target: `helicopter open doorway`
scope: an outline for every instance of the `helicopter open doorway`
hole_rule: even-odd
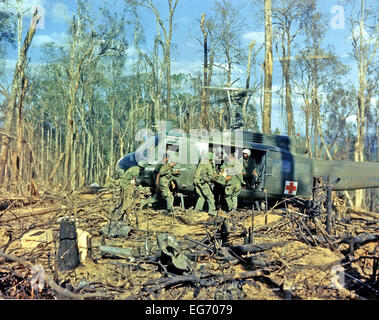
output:
[[[256,165],[257,176],[256,180],[254,184],[244,184],[243,189],[250,190],[260,190],[264,188],[265,179],[266,157],[266,151],[250,148],[249,149],[251,153],[250,157],[252,157]],[[214,161],[216,168],[223,163],[227,163],[229,154],[233,152],[236,156],[237,160],[242,162],[242,148],[238,148],[231,146],[227,146],[215,144],[209,144],[209,152],[213,153],[216,157]],[[222,159],[217,159],[217,150],[223,150],[223,156],[222,163],[219,161]]]
[[[241,188],[248,190],[262,190],[264,187],[265,179],[266,157],[266,152],[264,151],[259,150],[255,149],[248,149],[251,153],[250,157],[253,158],[254,164],[255,162],[255,167],[257,174],[255,181],[251,184],[249,183],[245,183],[245,185]]]

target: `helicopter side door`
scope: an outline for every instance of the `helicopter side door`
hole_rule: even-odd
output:
[[[268,151],[266,154],[266,170],[264,174],[265,175],[264,186],[267,192],[268,197],[280,197],[283,195],[285,186],[287,181],[292,181],[294,178],[294,164],[293,159],[290,154],[285,153],[277,151]]]

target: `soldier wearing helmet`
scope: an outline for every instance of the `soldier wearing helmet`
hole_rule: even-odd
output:
[[[225,171],[226,175],[225,180],[226,180],[225,185],[225,198],[228,208],[228,212],[236,210],[238,205],[238,197],[240,193],[241,189],[241,185],[243,180],[242,175],[242,165],[236,158],[234,152],[229,155],[228,163],[226,166]]]
[[[243,178],[244,182],[248,189],[253,189],[255,185],[256,180],[258,176],[257,171],[257,167],[255,159],[251,156],[251,150],[247,149],[243,149]]]
[[[168,212],[173,212],[174,210],[173,203],[174,205],[174,196],[171,190],[173,184],[173,180],[174,176],[180,175],[180,171],[172,169],[176,165],[174,162],[170,162],[168,153],[166,154],[163,160],[165,163],[159,170],[157,178],[157,182],[159,186],[160,195],[166,202],[166,207]]]
[[[216,215],[216,209],[214,201],[214,196],[210,185],[214,178],[214,171],[212,166],[213,158],[213,153],[203,154],[202,153],[201,158],[196,170],[194,180],[195,191],[199,197],[196,204],[195,209],[197,211],[202,211],[205,203],[206,201],[208,205],[208,214],[212,215]]]
[[[213,162],[213,166],[215,174],[215,183],[214,185],[213,192],[215,200],[215,205],[217,209],[222,208],[220,207],[226,206],[225,199],[225,181],[224,172],[226,165],[225,153],[222,147],[217,147],[215,150],[215,158]]]
[[[123,172],[116,180],[112,180],[108,182],[107,187],[113,187],[117,186],[121,187],[121,193],[123,200],[121,211],[122,213],[121,217],[117,218],[122,218],[125,212],[134,205],[134,196],[136,181],[140,174],[148,165],[146,161],[140,161],[137,165],[130,168]]]

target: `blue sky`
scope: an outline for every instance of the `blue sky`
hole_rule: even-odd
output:
[[[196,63],[200,63],[201,68],[202,54],[202,50],[198,42],[189,35],[201,30],[200,29],[197,21],[203,12],[210,15],[212,14],[213,1],[205,0],[179,0],[174,19],[175,26],[173,36],[173,42],[176,47],[173,58],[177,63],[181,63],[192,66]],[[30,20],[31,12],[33,7],[38,6],[43,9],[44,17],[33,41],[33,49],[31,52],[31,56],[38,59],[38,48],[44,43],[50,41],[54,41],[60,44],[64,42],[67,28],[65,21],[68,17],[71,17],[76,8],[76,0],[25,0],[23,5],[24,11],[29,10],[25,15],[23,25],[23,32],[25,35]],[[254,21],[254,17],[249,15],[253,10],[250,0],[232,0],[234,6],[242,5],[241,13],[246,20],[246,28],[240,35],[242,44],[247,47],[251,39],[256,39],[258,44],[262,43],[264,39],[264,27]],[[337,54],[344,58],[352,50],[347,40],[349,31],[346,25],[344,29],[337,29],[333,28],[329,25],[327,36],[326,43],[331,43],[335,46]],[[147,10],[142,10],[143,16],[143,25],[148,35],[155,31],[155,19],[153,15],[148,13]],[[330,25],[333,18],[336,14],[331,13],[332,8],[340,3],[335,0],[319,0],[325,13],[330,15]],[[167,0],[158,0],[157,3],[163,18],[167,17]],[[120,11],[125,1],[119,0],[114,1],[108,1],[116,11]],[[17,12],[16,0],[11,0],[12,8],[7,9]],[[101,4],[104,1],[92,1],[94,6]],[[15,52],[10,51],[8,57],[10,60]]]
[[[172,57],[172,66],[173,72],[194,73],[202,69],[202,49],[199,43],[191,34],[200,35],[200,28],[197,20],[201,17],[201,13],[212,14],[213,1],[205,0],[179,0],[174,19],[173,43],[175,47]],[[38,6],[43,10],[43,18],[37,31],[29,54],[32,63],[40,63],[40,48],[45,42],[53,41],[59,44],[64,44],[67,28],[66,19],[76,11],[76,0],[23,0],[23,10],[29,10],[25,15],[23,22],[23,37],[30,23],[31,8]],[[350,42],[348,24],[345,20],[345,26],[341,29],[341,21],[337,15],[342,13],[337,9],[346,9],[336,0],[320,0],[320,5],[328,18],[327,34],[324,44],[333,44],[336,54],[340,57],[342,62],[352,66],[351,79],[356,78],[355,68],[352,59],[348,56],[352,49]],[[232,0],[233,6],[241,6],[241,13],[247,27],[239,35],[243,46],[247,48],[252,39],[257,40],[257,46],[263,45],[264,37],[264,27],[257,22],[253,15],[253,8],[250,0]],[[155,17],[145,9],[141,11],[143,23],[146,32],[147,44],[156,30]],[[274,66],[274,91],[279,89],[281,84],[281,67],[277,60]],[[273,94],[273,102],[275,122],[280,126],[282,116],[278,109],[279,95]],[[5,63],[12,69],[18,52],[9,48]],[[161,13],[163,20],[167,15],[167,0],[154,1],[159,4],[158,9]],[[105,2],[112,5],[112,10],[121,11],[125,2],[121,0]],[[6,9],[17,12],[17,0],[11,0],[12,6]],[[104,1],[91,1],[94,6],[101,4]],[[263,57],[263,48],[260,53],[260,57]],[[256,74],[258,81],[261,74]],[[258,58],[260,64],[264,59]],[[0,81],[11,81],[4,79],[0,79]],[[274,51],[274,58],[278,57]],[[297,123],[302,123],[300,118]],[[133,55],[133,49],[129,53]],[[236,73],[235,78],[240,77]],[[245,66],[240,67],[245,70]]]

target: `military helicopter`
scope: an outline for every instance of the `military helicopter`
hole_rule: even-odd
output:
[[[343,191],[359,189],[379,188],[379,163],[323,160],[314,160],[308,157],[306,145],[301,140],[299,136],[294,137],[253,132],[241,129],[243,125],[242,117],[236,112],[232,125],[229,130],[208,132],[204,130],[190,130],[189,134],[177,129],[173,129],[165,122],[161,123],[156,134],[147,129],[141,136],[143,141],[136,151],[128,154],[120,159],[116,166],[122,171],[138,164],[139,161],[146,161],[148,165],[139,178],[141,185],[155,187],[155,175],[154,168],[162,159],[164,154],[170,154],[170,160],[176,163],[175,167],[182,173],[173,180],[177,192],[189,195],[194,193],[194,176],[201,154],[209,152],[216,156],[217,150],[222,149],[225,154],[235,153],[238,161],[242,159],[242,151],[248,148],[258,167],[258,178],[254,186],[244,187],[239,195],[239,199],[253,202],[263,200],[274,202],[287,197],[299,196],[311,198],[314,187],[315,177],[320,177],[329,181],[336,181],[333,187],[333,191]],[[239,90],[237,94],[241,94],[245,90]]]
[[[168,130],[146,138],[137,150],[120,159],[117,164],[120,169],[125,170],[136,165],[142,160],[147,161],[148,167],[142,172],[139,180],[141,185],[155,187],[155,175],[154,168],[167,152],[170,156],[171,161],[176,163],[175,167],[182,173],[174,179],[177,191],[184,194],[190,194],[194,193],[193,179],[201,153],[208,152],[214,153],[221,147],[227,154],[231,152],[237,154],[237,159],[241,159],[243,149],[249,149],[258,166],[258,176],[257,183],[250,189],[245,188],[241,192],[239,198],[252,201],[261,200],[275,201],[287,197],[296,196],[311,197],[314,185],[314,177],[324,177],[337,182],[332,189],[338,191],[373,188],[379,187],[379,163],[321,160],[313,160],[306,156],[307,149],[300,139],[283,135],[273,135],[247,131],[236,128],[211,135],[200,134],[201,132],[184,133],[177,130]]]

